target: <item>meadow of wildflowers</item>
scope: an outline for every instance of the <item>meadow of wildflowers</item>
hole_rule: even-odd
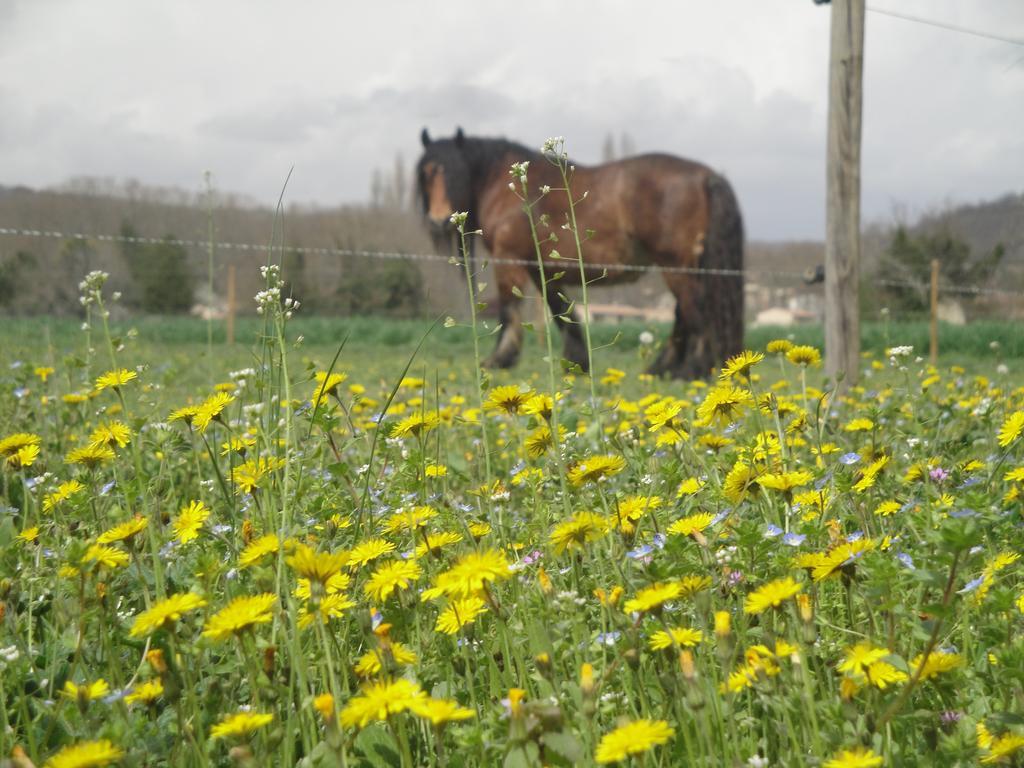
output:
[[[270,266],[258,300],[265,326],[247,370],[219,372],[220,383],[195,391],[155,385],[154,365],[110,333],[102,273],[81,286],[88,317],[78,356],[4,359],[0,377],[0,762],[13,766],[582,766],[906,766],[1020,764],[1024,756],[1024,581],[1021,577],[1024,390],[1006,374],[970,375],[958,367],[929,368],[904,347],[863,363],[870,376],[842,393],[820,382],[820,350],[779,340],[732,358],[711,381],[671,382],[608,367],[593,375],[485,376],[397,358],[385,380],[349,367],[344,345],[333,360],[303,359],[287,326],[297,304],[281,302],[279,271]]]

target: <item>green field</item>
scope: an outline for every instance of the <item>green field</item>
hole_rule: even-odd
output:
[[[938,366],[915,359],[928,343],[925,325],[866,326],[861,384],[839,394],[822,378],[817,327],[750,330],[745,353],[710,382],[663,381],[640,375],[657,346],[642,344],[642,324],[594,325],[596,376],[566,375],[530,331],[520,368],[477,375],[471,328],[415,320],[286,318],[272,305],[267,323],[244,318],[230,347],[201,320],[142,318],[83,329],[73,320],[7,319],[0,330],[0,763],[61,768],[236,765],[321,767],[774,766],[845,768],[1016,765],[1024,755],[1024,576],[1020,559],[1024,484],[1024,344],[1009,323],[943,329]],[[913,345],[917,352],[886,357],[892,345]]]

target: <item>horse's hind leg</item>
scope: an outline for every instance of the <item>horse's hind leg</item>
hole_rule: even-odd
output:
[[[564,346],[563,357],[572,364],[578,365],[584,372],[589,373],[589,356],[581,328],[581,320],[571,301],[562,295],[556,285],[549,284],[547,288],[547,303],[552,315],[557,321],[562,333]]]
[[[678,376],[677,370],[683,361],[688,339],[687,326],[682,313],[679,300],[677,299],[674,315],[673,327],[669,337],[665,342],[658,356],[648,369],[648,373],[658,376]]]
[[[704,317],[701,310],[703,289],[695,277],[687,275],[669,275],[667,279],[668,286],[676,298],[675,319],[672,332],[659,357],[651,367],[650,372],[657,375],[665,375],[675,378],[688,379],[705,378],[709,376],[713,363],[711,357],[712,351],[708,336],[710,331],[709,318]]]
[[[495,269],[498,297],[500,330],[494,352],[483,362],[484,366],[492,368],[509,368],[515,365],[519,359],[524,337],[521,312],[522,292],[528,282],[528,274],[521,266],[496,264]]]

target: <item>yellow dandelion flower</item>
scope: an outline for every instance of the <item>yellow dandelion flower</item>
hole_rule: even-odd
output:
[[[757,471],[741,461],[737,461],[726,475],[722,485],[722,493],[727,500],[734,504],[738,504],[745,499],[752,489],[757,487]]]
[[[104,698],[110,694],[110,688],[107,682],[103,678],[90,683],[78,685],[69,680],[65,682],[64,687],[61,693],[67,698],[76,699],[83,702],[87,702]]]
[[[911,661],[909,666],[916,674],[919,667],[923,667],[920,676],[920,680],[927,680],[936,677],[940,674],[957,668],[963,665],[965,659],[958,653],[939,650],[930,652],[926,659],[921,653]]]
[[[671,534],[696,537],[709,527],[715,519],[715,515],[709,512],[701,512],[687,516],[676,521],[669,526],[667,531]]]
[[[175,421],[182,421],[190,426],[199,412],[199,406],[194,405],[190,405],[175,410],[169,415],[167,421],[172,424]]]
[[[49,758],[43,768],[101,768],[117,761],[126,754],[109,740],[103,740],[79,742],[64,748]]]
[[[90,436],[90,445],[97,446],[105,445],[111,447],[115,445],[121,448],[126,447],[132,436],[132,430],[126,425],[118,420],[107,424],[103,424],[94,429]]]
[[[100,566],[112,569],[128,565],[129,559],[129,554],[115,547],[102,544],[95,544],[90,546],[80,561],[82,565],[94,562]]]
[[[581,549],[587,543],[601,538],[608,532],[609,526],[608,520],[602,516],[589,511],[581,511],[574,514],[572,518],[557,525],[549,535],[549,541],[554,547],[556,553],[561,554],[568,550]]]
[[[574,465],[568,470],[568,480],[576,487],[588,482],[599,482],[622,471],[626,466],[626,461],[622,456],[608,455],[591,456],[585,460]]]
[[[160,629],[181,619],[184,613],[198,609],[207,605],[207,601],[199,595],[190,592],[175,594],[154,604],[148,609],[139,614],[133,623],[130,633],[131,637],[143,637],[148,636]]]
[[[122,368],[106,372],[97,378],[95,385],[95,390],[100,391],[109,388],[117,389],[136,379],[138,374],[134,371]]]
[[[347,595],[340,592],[325,595],[316,605],[307,603],[299,617],[298,622],[299,627],[304,629],[310,626],[318,618],[325,624],[331,620],[343,617],[348,609],[355,607],[356,603],[349,599]]]
[[[457,597],[468,597],[480,593],[486,584],[508,579],[512,574],[507,557],[501,550],[491,549],[470,553],[462,557],[448,570],[438,575],[435,581],[435,588],[441,594]]]
[[[295,572],[298,576],[323,585],[346,565],[348,560],[348,553],[343,551],[335,552],[318,552],[307,545],[299,543],[295,547],[291,555],[286,558],[286,562]]]
[[[221,415],[224,409],[236,399],[225,392],[218,392],[204,401],[198,408],[192,420],[192,426],[196,428],[198,432],[204,433],[211,423],[222,419]]]
[[[1024,411],[1016,411],[1005,419],[998,433],[998,443],[1000,447],[1006,448],[1018,439],[1024,431]]]
[[[859,417],[851,420],[843,426],[844,431],[851,432],[870,431],[874,429],[874,422],[870,419],[863,417]]]
[[[786,357],[791,363],[805,367],[817,365],[821,363],[821,353],[817,348],[804,345],[791,347],[786,353]]]
[[[673,627],[667,631],[661,630],[654,633],[649,639],[649,649],[654,650],[663,650],[674,646],[685,647],[693,647],[699,644],[703,638],[703,631],[695,629],[682,627]]]
[[[830,759],[824,763],[823,768],[876,768],[883,765],[884,759],[867,747],[858,747],[852,750],[841,750]]]
[[[314,406],[319,405],[330,395],[337,395],[337,387],[348,379],[347,374],[342,372],[328,374],[327,372],[316,372],[315,377],[317,384],[313,397]]]
[[[362,677],[369,677],[380,673],[384,667],[385,652],[393,663],[400,666],[415,664],[417,660],[417,654],[400,642],[388,642],[386,651],[382,648],[372,650],[363,655],[355,666],[356,673]]]
[[[232,469],[231,478],[235,486],[236,493],[242,494],[247,493],[251,494],[256,487],[262,482],[264,478],[272,472],[282,468],[285,464],[285,460],[272,457],[268,459],[261,457],[257,459],[250,459]]]
[[[869,683],[882,690],[892,684],[906,681],[909,676],[904,672],[898,669],[890,663],[882,661],[878,661],[871,664],[866,671],[866,676]]]
[[[202,635],[216,641],[222,641],[256,624],[269,623],[272,619],[272,609],[277,599],[276,595],[268,593],[258,595],[237,597],[207,620]]]
[[[274,719],[274,715],[270,713],[263,713],[244,711],[225,716],[220,722],[212,727],[210,735],[214,740],[233,736],[245,736],[271,723]]]
[[[461,706],[455,700],[428,698],[416,699],[409,708],[415,715],[429,721],[436,729],[449,722],[465,720],[475,717],[475,711]]]
[[[462,535],[454,532],[428,533],[423,540],[417,547],[415,552],[417,557],[424,557],[429,554],[438,555],[444,547],[460,542],[463,538]]]
[[[372,682],[362,686],[360,694],[352,698],[343,709],[339,717],[343,726],[363,728],[373,722],[386,720],[390,716],[408,710],[419,700],[426,696],[416,683],[401,678],[396,680],[385,680]]]
[[[88,445],[70,451],[65,457],[65,463],[70,464],[80,464],[85,466],[91,470],[106,462],[114,460],[116,458],[112,449],[106,445]]]
[[[393,514],[382,524],[382,530],[386,533],[399,533],[405,531],[412,531],[425,527],[427,523],[438,515],[438,510],[430,506],[417,506],[410,509]]]
[[[784,493],[791,493],[795,488],[806,485],[813,480],[813,475],[807,470],[794,471],[778,473],[765,473],[758,477],[757,482],[759,486]]]
[[[349,575],[343,572],[339,572],[331,576],[323,586],[323,593],[329,595],[344,591],[350,586],[351,579]],[[300,578],[297,582],[297,586],[293,592],[294,596],[304,601],[311,599],[312,593],[312,583],[307,579]]]
[[[465,626],[474,623],[477,617],[487,611],[486,603],[480,598],[474,597],[455,599],[451,601],[438,617],[435,626],[435,631],[450,635],[456,633]]]
[[[891,654],[887,648],[878,648],[866,640],[853,646],[847,647],[842,661],[837,667],[839,671],[853,675],[865,675],[870,665],[885,658]]]
[[[674,735],[674,730],[663,720],[654,721],[646,719],[639,719],[619,727],[603,736],[595,752],[595,759],[600,765],[622,761],[631,755],[641,754],[650,750],[654,747],[668,742]]]
[[[147,518],[140,516],[136,516],[129,520],[114,526],[107,530],[98,537],[96,541],[100,544],[107,544],[130,539],[147,528],[149,522]]]
[[[15,470],[29,467],[34,464],[39,455],[40,451],[39,445],[35,444],[30,444],[18,448],[6,456],[6,462],[8,466]]]
[[[744,604],[744,612],[750,614],[759,614],[770,608],[775,608],[802,591],[803,586],[790,577],[785,577],[764,584],[746,597]]]
[[[677,497],[691,496],[696,494],[703,488],[705,483],[697,478],[691,477],[681,482],[677,490]]]
[[[785,355],[794,346],[791,341],[784,339],[776,339],[768,342],[766,346],[766,352],[770,354]]]
[[[719,375],[720,381],[725,381],[737,377],[748,377],[751,368],[764,359],[764,354],[746,350],[730,358],[725,362]]]
[[[659,612],[665,603],[678,598],[684,595],[684,585],[677,581],[663,583],[658,582],[642,589],[631,599],[624,604],[625,613],[644,612]]]
[[[553,408],[554,400],[549,394],[537,393],[528,398],[521,407],[521,412],[526,415],[531,415],[545,420],[550,419]]]
[[[164,694],[164,687],[160,678],[155,678],[154,680],[148,681],[135,686],[130,693],[125,696],[125,700],[129,705],[137,703],[151,704]]]
[[[393,592],[406,589],[422,575],[422,569],[415,560],[399,560],[385,563],[377,567],[363,587],[365,593],[379,603],[385,601]]]
[[[704,400],[697,408],[697,413],[699,424],[706,426],[713,422],[726,423],[735,421],[745,408],[753,405],[753,397],[749,391],[742,388],[724,385],[719,385],[709,390]]]
[[[265,557],[270,554],[278,552],[280,548],[280,539],[274,534],[267,534],[252,541],[243,549],[239,556],[239,567],[246,568],[258,563]]]
[[[85,486],[77,480],[72,480],[60,484],[57,490],[44,496],[43,507],[44,511],[48,512],[64,501],[76,494],[85,489]]]
[[[416,412],[402,419],[394,425],[391,431],[390,436],[394,438],[403,438],[411,435],[417,437],[439,426],[440,420],[437,414],[431,413],[427,414],[420,412]]]
[[[494,387],[489,393],[484,403],[485,409],[494,410],[500,410],[510,415],[516,414],[534,394],[531,390],[523,390],[514,385]]]
[[[184,544],[197,539],[199,531],[211,514],[211,510],[202,501],[194,500],[180,510],[178,516],[172,521],[172,528],[179,543]]]
[[[363,566],[384,555],[393,551],[397,548],[393,543],[381,538],[375,538],[362,542],[348,552],[347,566],[351,568],[355,568]]]

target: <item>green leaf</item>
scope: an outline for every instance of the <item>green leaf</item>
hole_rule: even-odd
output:
[[[582,760],[583,754],[582,744],[571,732],[563,731],[559,732],[549,732],[544,734],[541,739],[545,747],[563,758],[570,764],[574,764]]]
[[[380,725],[372,725],[363,729],[355,740],[355,745],[363,754],[374,768],[389,768],[401,763],[398,746],[390,732]]]
[[[503,768],[534,768],[539,762],[539,748],[535,742],[528,742],[527,743],[513,747],[511,751],[507,754],[503,763]]]

